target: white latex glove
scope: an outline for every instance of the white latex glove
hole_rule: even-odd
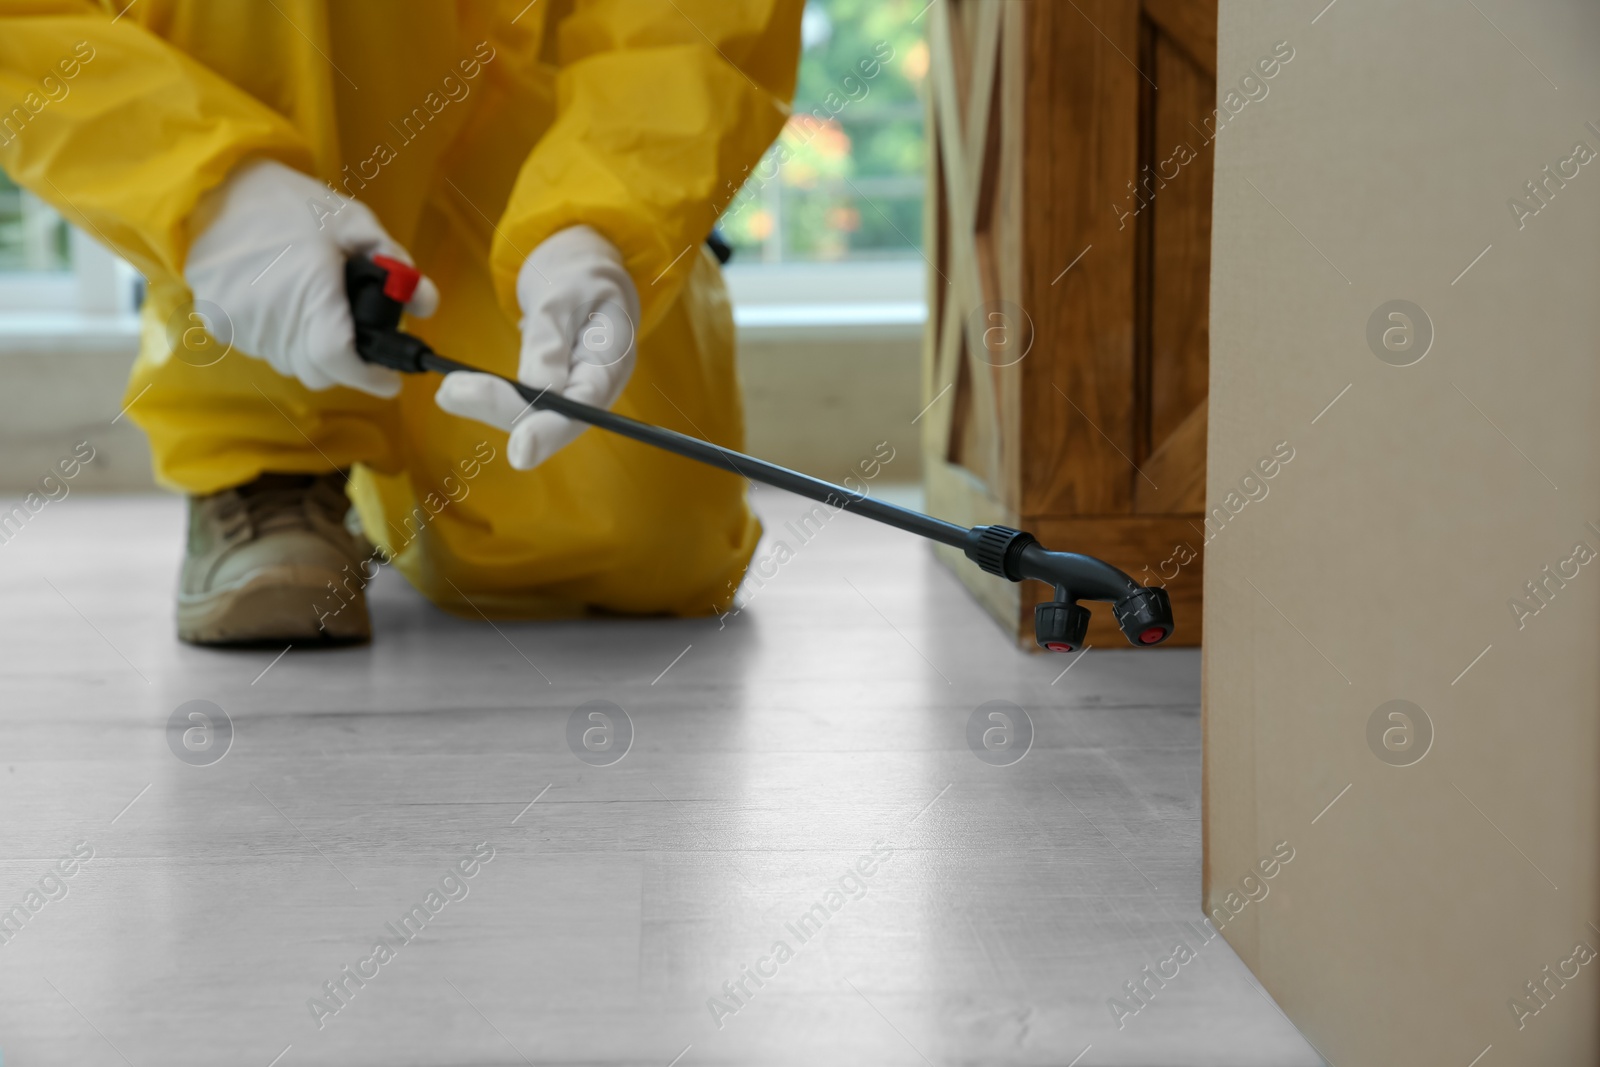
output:
[[[639,296],[618,249],[591,227],[579,226],[557,232],[533,250],[518,273],[517,291],[522,317],[518,381],[538,389],[547,389],[593,406],[609,408],[621,394],[635,365]],[[511,466],[522,471],[533,468],[576,439],[586,427],[554,412],[535,410],[506,382],[487,374],[460,372],[447,375],[435,397],[443,410],[510,431],[507,454]]]
[[[191,221],[195,231],[183,273],[196,301],[208,301],[221,308],[229,322],[211,324],[214,337],[231,325],[231,344],[241,352],[265,360],[276,370],[319,392],[340,384],[381,397],[394,397],[400,390],[400,375],[391,369],[363,362],[356,353],[353,324],[344,284],[345,260],[357,254],[383,254],[411,264],[410,257],[385,231],[370,210],[360,203],[336,196],[323,183],[274,161],[260,160],[245,163],[202,200]],[[406,308],[413,317],[430,316],[439,302],[436,286],[424,277]]]

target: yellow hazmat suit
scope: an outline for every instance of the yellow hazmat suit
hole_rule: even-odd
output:
[[[442,289],[440,313],[410,327],[445,354],[514,376],[518,357],[516,274],[527,254],[556,230],[587,223],[620,248],[643,302],[637,367],[614,411],[738,448],[743,434],[728,297],[703,242],[717,214],[781,129],[795,87],[801,0],[0,0],[0,167],[132,262],[149,281],[140,354],[128,388],[129,415],[150,435],[158,480],[189,493],[211,493],[271,471],[308,472],[354,467],[350,490],[369,535],[419,589],[446,609],[506,617],[592,607],[627,612],[705,613],[726,606],[760,535],[738,478],[593,430],[531,472],[514,472],[504,460],[504,434],[442,412],[432,401],[438,378],[411,378],[392,402],[342,388],[314,393],[245,354],[183,342],[192,310],[182,271],[194,205],[247,157],[270,157],[327,182],[328,198],[307,211],[337,211],[345,197],[363,201]]]

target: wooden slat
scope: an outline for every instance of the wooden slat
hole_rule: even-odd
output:
[[[986,169],[988,162],[986,147],[989,141],[993,115],[992,100],[995,95],[996,73],[999,57],[999,37],[1004,5],[990,2],[981,5],[977,10],[977,23],[970,54],[970,83],[967,87],[966,125],[965,158]],[[977,202],[981,198],[980,181],[974,188],[974,216],[981,210]]]
[[[1003,15],[999,45],[1001,53],[997,91],[998,113],[994,120],[999,129],[999,172],[991,207],[993,231],[1011,236],[1009,242],[1013,249],[1029,218],[1022,194],[1022,174],[1026,147],[1024,119],[1028,18],[1025,6],[1004,1],[998,5]],[[994,487],[997,498],[1014,511],[1021,507],[1025,449],[1023,396],[1027,382],[1025,369],[1021,366],[994,370],[1000,411],[1002,452],[1001,485]],[[1024,305],[1022,257],[1014,254],[1000,257],[995,271],[1000,299],[1016,306]]]
[[[1026,223],[1016,252],[1023,264],[1023,306],[1032,317],[1036,331],[1035,351],[1023,364],[1022,438],[1029,453],[1022,472],[1022,511],[1029,514],[1125,514],[1132,502],[1131,472],[1125,457],[1133,452],[1134,227],[1120,231],[1112,205],[1121,199],[1136,169],[1138,84],[1141,77],[1126,57],[1137,54],[1138,6],[1115,0],[1084,0],[1078,4],[1029,3],[1023,192]],[[1092,248],[1065,277],[1060,273],[1091,244]]]
[[[1154,40],[1155,73],[1161,91],[1152,94],[1149,173],[1155,175],[1149,206],[1138,217],[1150,236],[1147,333],[1148,437],[1140,443],[1139,458],[1155,452],[1207,395],[1211,197],[1214,151],[1196,132],[1214,103],[1215,83],[1159,32]]]
[[[935,7],[930,25],[930,44],[935,62],[955,70],[968,69],[965,97],[961,78],[936,79],[936,119],[940,128],[939,145],[947,211],[943,238],[950,252],[947,273],[953,303],[961,315],[959,330],[965,334],[966,369],[949,366],[956,402],[948,410],[953,421],[939,456],[967,467],[988,485],[1001,480],[998,400],[986,363],[973,363],[982,344],[982,316],[972,314],[984,301],[976,217],[982,160],[966,150],[969,128],[977,144],[985,144],[987,115],[971,111],[974,100],[988,101],[993,79],[974,82],[969,65],[977,60],[979,44],[961,38],[960,34],[983,30],[984,70],[994,70],[993,51],[998,42],[997,17],[966,7],[954,21],[943,3]],[[941,337],[941,358],[952,358],[961,352],[958,337]]]
[[[964,88],[969,78],[968,53],[964,42],[953,37],[946,3],[936,3],[930,12],[929,43],[933,65],[947,74],[932,81],[935,98],[935,120],[939,127],[938,148],[941,156],[934,163],[942,168],[947,212],[944,224],[950,244],[951,268],[956,268],[971,255],[973,188],[965,145]]]
[[[929,399],[930,403],[948,388],[949,392],[927,416],[937,432],[933,444],[936,454],[947,458],[958,421],[955,402],[958,384],[965,358],[964,347],[963,302],[953,296],[946,305],[944,320],[940,327],[938,358],[940,371],[938,387]]]
[[[960,356],[960,300],[950,280],[948,185],[945,176],[940,142],[944,135],[937,105],[937,95],[930,94],[928,121],[930,142],[933,149],[931,164],[933,192],[925,209],[925,218],[934,248],[934,269],[927,278],[929,317],[924,342],[925,389],[924,400],[927,409],[922,418],[922,439],[925,458],[946,457],[949,451],[952,425],[953,396]]]
[[[1172,42],[1184,50],[1202,71],[1214,82],[1216,78],[1217,26],[1217,0],[1143,0],[1144,12]],[[1156,81],[1164,92],[1167,84],[1158,76]]]
[[[999,299],[996,246],[997,236],[990,228],[1001,166],[996,83],[999,70],[999,31],[1004,5],[987,1],[976,8],[970,30],[972,75],[967,107],[966,164],[969,169],[973,258],[968,262],[971,306],[978,309],[995,306]],[[978,475],[993,496],[1001,492],[1004,423],[1001,419],[999,385],[984,355],[985,315],[968,313],[966,383],[969,389],[961,464]]]
[[[1203,514],[1205,506],[1207,418],[1208,403],[1203,399],[1166,439],[1161,446],[1142,466],[1144,477],[1139,478],[1135,496],[1135,511],[1142,514],[1166,515]]]
[[[974,200],[972,215],[975,241],[978,295],[983,303],[998,303],[1003,297],[998,265],[1008,258],[1003,250],[1012,242],[1010,229],[996,226],[995,212],[1000,198],[1000,184],[1005,167],[1002,118],[999,111],[1003,97],[996,84],[1002,73],[997,64],[991,64],[988,75],[991,90],[985,98],[986,118],[981,130],[982,136],[972,147],[974,154],[970,158],[978,176],[973,186]],[[999,53],[997,40],[990,51]]]

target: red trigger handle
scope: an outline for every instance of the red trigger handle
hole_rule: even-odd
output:
[[[422,277],[421,272],[413,266],[397,259],[382,255],[372,255],[370,260],[387,271],[387,278],[383,287],[384,296],[403,304],[411,300]]]

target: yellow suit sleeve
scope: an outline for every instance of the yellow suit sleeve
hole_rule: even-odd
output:
[[[659,319],[691,270],[694,254],[747,175],[783,128],[795,88],[803,0],[580,0],[558,29],[558,108],[556,120],[522,166],[493,243],[491,259],[498,299],[507,313],[517,318],[516,277],[527,254],[550,234],[572,225],[591,225],[618,246],[641,295],[644,333]]]
[[[219,183],[246,156],[265,156],[312,173],[311,150],[288,120],[148,31],[85,0],[0,0],[0,169],[131,261],[152,283],[180,280],[189,237],[185,223],[202,194]]]

